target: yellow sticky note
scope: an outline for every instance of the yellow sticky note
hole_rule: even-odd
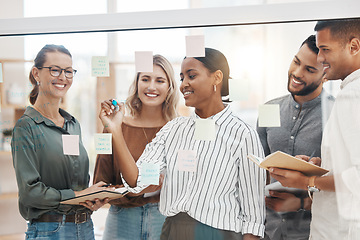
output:
[[[109,60],[107,56],[93,56],[92,59],[91,66],[92,72],[92,76],[110,77],[109,68]]]
[[[79,154],[79,135],[62,135],[63,151],[64,155],[74,155],[78,156]]]
[[[151,51],[136,51],[135,54],[135,64],[136,72],[153,72],[153,52]]]
[[[259,127],[279,127],[281,126],[280,121],[280,108],[279,104],[264,104],[266,105],[261,105],[259,108],[259,119],[258,121]]]
[[[190,36],[186,36],[186,57],[205,57],[205,44],[204,35],[194,35]]]
[[[235,101],[244,101],[249,99],[249,93],[250,85],[248,80],[246,79],[229,79],[229,96],[230,100]]]
[[[213,119],[196,119],[195,122],[195,126],[194,139],[197,140],[205,140],[210,141],[215,140],[216,135],[216,131],[215,122]]]
[[[112,154],[112,134],[110,133],[102,133],[100,134],[95,134],[94,138],[95,142],[95,150],[96,154]]]

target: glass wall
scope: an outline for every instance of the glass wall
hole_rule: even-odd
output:
[[[185,54],[185,36],[192,35],[205,35],[205,46],[217,49],[223,52],[229,61],[231,81],[238,87],[229,90],[233,93],[230,103],[238,115],[246,122],[255,127],[258,114],[258,106],[271,99],[287,94],[288,68],[301,43],[310,35],[314,33],[315,21],[298,22],[291,23],[251,24],[228,26],[221,26],[159,29],[155,30],[148,30],[50,34],[43,34],[6,37],[0,37],[1,43],[6,42],[7,48],[12,50],[6,53],[0,52],[0,60],[6,60],[3,64],[3,84],[1,84],[2,107],[1,118],[2,130],[11,129],[15,122],[7,119],[15,119],[13,110],[29,105],[26,99],[31,87],[28,81],[28,74],[32,65],[32,61],[39,50],[46,44],[61,44],[70,50],[73,56],[73,65],[78,71],[73,84],[66,97],[65,108],[80,121],[82,128],[83,141],[88,152],[91,163],[90,173],[92,174],[96,156],[93,135],[99,131],[98,124],[99,90],[107,84],[114,80],[115,89],[113,94],[108,94],[107,98],[125,99],[128,93],[129,86],[135,74],[134,51],[151,51],[155,54],[160,54],[168,58],[175,68],[175,75],[179,81],[180,66]],[[72,1],[64,0],[55,5],[45,0],[24,0],[24,18],[89,14],[94,14],[94,18],[99,14],[105,14],[113,12],[128,12],[170,10],[174,9],[226,7],[249,5],[257,5],[299,2],[309,2],[306,0],[259,0],[255,1],[247,0],[235,0],[217,1],[213,0],[145,1],[135,1],[131,2],[111,0],[86,0]],[[91,60],[92,56],[108,56],[110,63],[112,78],[102,80],[100,86],[98,78],[91,75]],[[330,93],[336,96],[340,82],[332,81],[325,84],[325,89]],[[14,105],[6,104],[7,95],[15,97],[21,96],[20,102]],[[182,114],[188,114],[193,110],[185,108],[181,99],[182,109]],[[63,24],[71,26],[71,21]],[[12,87],[11,83],[16,83],[16,87]]]

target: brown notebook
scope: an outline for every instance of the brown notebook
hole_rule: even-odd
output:
[[[267,170],[271,167],[281,168],[285,169],[294,170],[301,172],[306,175],[311,176],[315,175],[320,176],[327,173],[329,171],[323,168],[322,168],[298,158],[296,158],[290,155],[280,151],[277,151],[267,156],[265,159],[263,159],[251,154],[247,157],[260,167]]]
[[[83,195],[65,200],[60,203],[62,204],[66,204],[77,205],[81,203],[79,202],[85,202],[86,200],[93,201],[97,198],[101,200],[106,198],[113,199],[120,198],[127,194],[128,192],[126,188],[118,188],[112,191],[108,190],[103,190],[96,192],[88,194]]]

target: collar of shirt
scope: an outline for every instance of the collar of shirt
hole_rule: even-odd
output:
[[[212,119],[214,120],[216,125],[221,125],[228,117],[231,114],[230,105],[226,104],[224,104],[225,108],[221,111],[213,115],[206,119]],[[195,123],[195,119],[200,119],[200,118],[194,111],[193,113],[190,117],[193,121],[192,125],[193,124]]]
[[[43,122],[48,126],[55,126],[55,125],[52,121],[45,117],[41,115],[38,111],[33,108],[29,106],[28,106],[25,111],[24,115],[26,115],[32,119],[35,123],[39,124]],[[76,121],[74,117],[64,110],[60,108],[59,111],[60,115],[65,118],[65,123],[69,121],[74,121],[72,122],[76,123]]]
[[[322,90],[322,92],[315,98],[309,101],[303,103],[301,108],[303,109],[308,108],[313,108],[311,107],[315,106],[321,102],[321,98],[324,93],[324,90]],[[298,109],[300,108],[300,104],[295,101],[293,95],[291,95],[291,100],[290,100],[292,105],[293,105],[294,108]]]
[[[348,75],[342,82],[340,86],[341,90],[342,89],[348,84],[351,82],[355,81],[355,80],[360,78],[360,69],[357,70]]]

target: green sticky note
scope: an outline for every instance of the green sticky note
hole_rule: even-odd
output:
[[[92,59],[91,66],[92,72],[92,76],[107,77],[111,76],[110,75],[109,70],[109,60],[107,56],[93,56]]]
[[[94,136],[95,146],[95,150],[96,154],[112,154],[112,134],[110,133],[102,133],[100,134],[95,134]]]

